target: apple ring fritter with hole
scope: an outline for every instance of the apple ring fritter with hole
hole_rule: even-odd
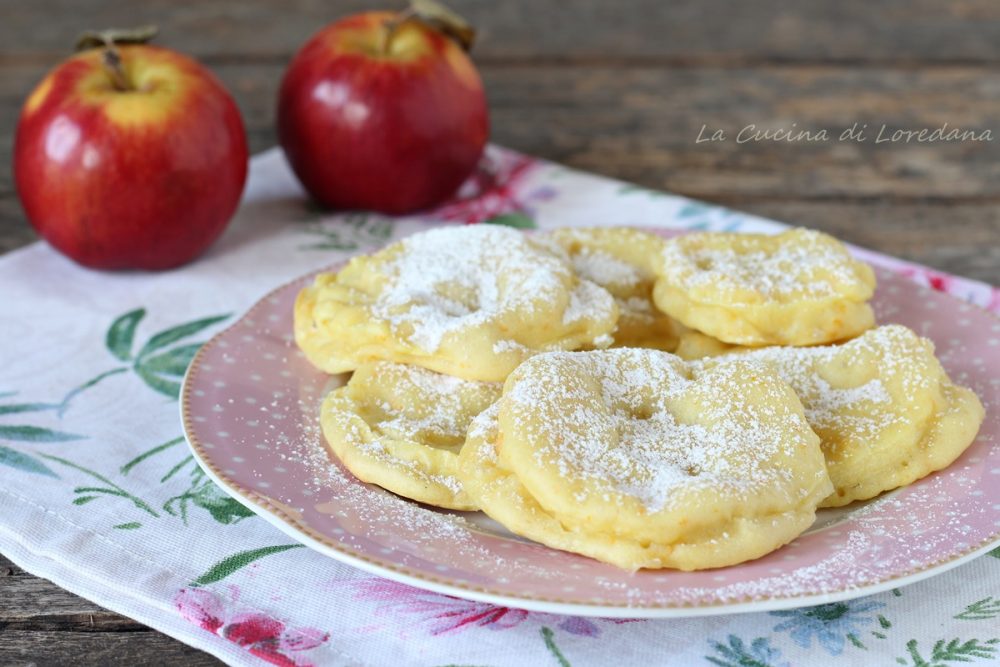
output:
[[[774,347],[707,359],[702,362],[706,367],[752,360],[768,363],[793,387],[805,407],[807,420],[819,436],[835,491],[820,504],[824,507],[840,506],[909,484],[951,464],[972,443],[984,418],[984,408],[973,391],[953,384],[934,355],[933,343],[901,325],[881,326],[843,344],[810,348]]]
[[[597,227],[593,228],[560,228],[540,235],[551,240],[568,255],[578,275],[603,287],[614,296],[619,310],[619,319],[614,335],[613,347],[645,347],[673,351],[677,344],[677,323],[654,306],[652,292],[656,279],[655,267],[665,241],[659,236],[628,227]]]
[[[337,274],[320,274],[312,285],[301,290],[295,308],[295,340],[312,363],[328,373],[349,371],[368,361],[385,360],[416,365],[470,380],[501,381],[523,360],[538,351],[608,346],[619,315],[613,298],[606,290],[587,280],[578,279],[567,259],[556,255],[520,231],[495,225],[442,227],[414,235],[371,255],[355,257]]]
[[[810,430],[795,392],[763,363],[694,370],[676,356],[656,350],[625,348],[603,351],[546,353],[531,358],[512,373],[496,406],[475,420],[458,466],[468,495],[488,514],[514,532],[556,548],[575,551],[627,569],[668,567],[687,570],[726,566],[762,556],[793,539],[814,521],[816,504],[832,491],[815,434]]]
[[[457,475],[458,454],[464,444],[469,421],[499,398],[501,384],[469,381],[439,374],[419,367],[385,362],[377,362],[360,366],[346,385],[331,392],[322,405],[321,424],[327,443],[340,461],[358,478],[419,502],[452,509],[471,510],[477,508],[466,494]]]
[[[751,346],[778,345],[804,346],[828,343],[853,337],[874,325],[873,311],[867,302],[872,297],[875,285],[874,273],[868,265],[851,257],[844,244],[825,234],[807,229],[794,229],[775,235],[728,233],[693,233],[666,240],[654,293],[655,304],[663,311],[687,326],[726,343]]]

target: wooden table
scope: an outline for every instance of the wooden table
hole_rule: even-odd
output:
[[[1000,6],[991,0],[931,1],[754,2],[637,0],[632,2],[509,0],[502,3],[451,0],[481,31],[475,54],[490,96],[494,141],[565,164],[831,232],[845,240],[994,284],[1000,281]],[[210,0],[182,5],[169,0],[151,0],[138,7],[105,0],[0,1],[0,252],[35,240],[17,203],[9,167],[13,133],[21,102],[45,71],[66,55],[78,29],[153,22],[162,27],[160,42],[197,56],[225,82],[241,106],[254,152],[274,145],[273,112],[278,81],[292,53],[310,34],[332,18],[377,4],[323,0]],[[215,664],[215,659],[27,574],[0,556],[0,664]],[[876,142],[877,132],[942,127],[995,134],[993,141]],[[829,141],[735,141],[741,128],[794,128],[828,132]],[[855,123],[868,125],[868,141],[838,141],[841,132]],[[706,136],[721,128],[730,138],[719,142],[697,142],[703,124]]]

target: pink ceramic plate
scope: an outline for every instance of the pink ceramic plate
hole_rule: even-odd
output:
[[[480,513],[445,512],[421,506],[356,480],[327,456],[317,423],[321,397],[345,378],[325,376],[309,365],[292,342],[292,306],[297,292],[312,276],[301,278],[268,294],[234,325],[208,342],[192,362],[182,392],[182,421],[193,452],[210,476],[227,492],[292,537],[322,553],[378,575],[439,592],[509,606],[556,613],[626,617],[688,616],[801,606],[851,598],[906,584],[945,571],[990,549],[1000,536],[1000,319],[948,296],[922,288],[899,276],[881,270],[875,304],[880,323],[899,322],[934,340],[943,363],[955,381],[973,387],[987,406],[987,418],[975,443],[949,468],[906,488],[849,508],[821,511],[814,527],[791,544],[759,560],[727,568],[702,572],[646,571],[630,574],[587,558],[547,548],[512,535]]]

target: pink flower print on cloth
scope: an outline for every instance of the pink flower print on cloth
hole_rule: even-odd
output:
[[[244,612],[232,613],[227,609],[218,595],[200,588],[185,588],[178,591],[173,602],[183,618],[207,631],[220,636],[244,648],[252,654],[272,664],[284,667],[307,667],[314,664],[302,656],[293,654],[315,648],[328,641],[329,634],[314,628],[289,628],[284,622],[259,612]]]
[[[491,148],[487,152],[478,168],[462,186],[452,199],[430,213],[432,219],[473,224],[512,214],[531,214],[531,203],[549,200],[555,196],[555,190],[549,186],[530,187],[530,177],[542,163],[537,160],[517,153]]]
[[[496,631],[514,629],[528,620],[539,624],[551,624],[566,632],[577,636],[596,637],[601,633],[601,623],[623,624],[640,621],[642,619],[591,619],[528,611],[463,599],[423,590],[382,578],[369,578],[349,583],[355,590],[355,599],[379,602],[376,613],[382,615],[405,616],[416,620],[416,625],[425,629],[432,636],[455,633],[477,627]]]

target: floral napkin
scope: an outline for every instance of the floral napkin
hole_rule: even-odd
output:
[[[275,286],[308,271],[432,225],[490,221],[525,228],[570,225],[652,225],[691,229],[773,231],[780,223],[590,175],[491,146],[481,169],[448,204],[426,215],[394,219],[366,213],[328,214],[316,209],[302,193],[277,150],[255,157],[241,212],[219,243],[200,261],[167,273],[100,273],[82,269],[39,243],[0,258],[3,307],[0,323],[0,551],[25,569],[237,665],[574,665],[637,664],[746,666],[902,664],[922,667],[1000,661],[1000,550],[926,581],[875,596],[803,609],[672,620],[604,620],[531,613],[427,592],[361,572],[298,545],[219,490],[196,465],[183,440],[176,402],[183,373],[199,345]],[[924,284],[1000,313],[1000,290],[864,251],[865,259],[905,274]]]

